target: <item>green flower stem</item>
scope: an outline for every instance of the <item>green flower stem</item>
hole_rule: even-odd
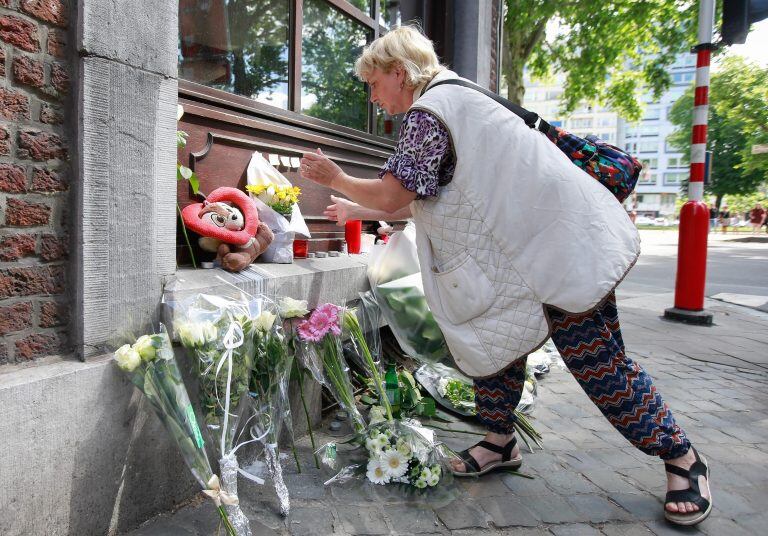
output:
[[[383,386],[383,382],[378,368],[371,354],[356,316],[354,312],[350,311],[345,311],[344,316],[344,324],[355,339],[362,352],[368,368],[372,376],[381,403],[385,410],[388,421],[393,422],[393,417],[390,403]]]
[[[188,235],[186,226],[184,222],[179,204],[177,202],[177,209],[186,243],[189,250],[192,263],[193,264],[193,268],[197,268],[196,261],[192,247]]]
[[[223,505],[219,505],[217,509],[223,524],[226,532],[228,536],[237,536],[236,532],[228,517]]]
[[[311,420],[307,406],[303,387],[304,373],[299,366],[297,360],[295,364],[297,372],[299,376],[299,391],[303,409],[305,413],[308,431],[312,448],[313,455],[316,467],[318,470],[320,467],[319,461],[316,454],[316,450],[317,450],[312,429],[312,425]]]

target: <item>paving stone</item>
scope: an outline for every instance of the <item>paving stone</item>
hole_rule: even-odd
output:
[[[501,472],[496,474],[488,475],[481,478],[457,478],[458,486],[465,492],[466,496],[476,498],[504,496],[509,496],[510,489],[503,483]]]
[[[619,469],[640,468],[645,467],[645,464],[640,462],[638,459],[621,449],[611,448],[613,449],[594,449],[590,450],[590,455],[599,460],[604,462],[608,466],[614,469]]]
[[[637,493],[637,487],[623,479],[620,474],[613,471],[599,470],[591,470],[582,472],[584,477],[588,479],[599,488],[609,493]]]
[[[331,507],[293,507],[287,520],[287,524],[291,535],[304,536],[331,535],[334,531],[334,521]]]
[[[624,476],[631,482],[637,483],[637,490],[649,491],[654,492],[661,490],[666,490],[666,478],[660,465],[656,467],[650,468],[651,467],[623,469],[618,470],[618,473]]]
[[[601,530],[607,536],[652,536],[652,534],[648,528],[644,525],[639,523],[634,524],[618,523],[611,523],[603,526]]]
[[[524,496],[528,496],[537,495],[545,493],[550,493],[551,491],[547,486],[545,481],[542,477],[527,478],[520,476],[516,476],[512,474],[507,474],[502,477],[502,481],[507,488],[512,491],[513,495]]]
[[[490,516],[494,526],[501,528],[513,526],[520,526],[535,527],[539,525],[537,517],[525,506],[526,500],[519,500],[508,495],[505,497],[499,497],[487,498],[479,502],[482,508]]]
[[[327,493],[327,489],[318,475],[302,474],[292,475],[284,475],[284,481],[289,490],[290,498],[292,499],[319,500],[324,498]]]
[[[360,535],[376,535],[389,534],[390,531],[383,517],[381,508],[339,508],[338,513],[344,530],[351,534]]]
[[[272,502],[261,501],[261,502],[246,501],[241,499],[241,507],[244,513],[252,523],[258,523],[273,530],[278,531],[285,527],[285,521],[279,512],[279,506],[276,499]],[[292,505],[292,512],[296,509],[297,505]]]
[[[733,520],[725,517],[716,517],[714,511],[709,518],[699,525],[700,530],[709,536],[721,536],[725,535],[732,536],[752,536],[755,534],[752,530],[740,525]],[[766,532],[765,527],[763,527],[762,532]],[[729,517],[732,514],[728,513]]]
[[[699,527],[686,527],[674,525],[667,522],[662,517],[662,520],[652,521],[647,522],[646,525],[656,536],[675,536],[688,535],[703,534]],[[725,534],[724,534],[721,536],[730,536]]]
[[[661,501],[652,495],[646,494],[635,494],[615,493],[610,495],[610,499],[615,502],[627,511],[633,518],[643,520],[656,520],[663,515],[663,505]]]
[[[592,536],[596,535],[599,536],[603,533],[591,526],[586,524],[581,523],[579,524],[558,525],[550,528],[550,531],[556,536]]]
[[[428,534],[433,533],[441,527],[438,520],[433,510],[422,505],[398,505],[386,508],[386,515],[395,534]]]
[[[548,486],[555,492],[565,495],[569,495],[573,493],[594,493],[600,491],[595,485],[581,475],[569,469],[564,469],[547,474],[543,477],[546,481]]]
[[[452,530],[472,528],[488,528],[488,515],[478,506],[474,500],[468,499],[466,500],[458,500],[447,506],[439,509],[436,512],[439,518],[445,525],[448,529]]]
[[[594,494],[569,495],[566,499],[581,516],[579,519],[593,523],[600,523],[615,520],[621,520],[626,521],[634,519],[632,515],[608,500],[602,496]]]
[[[504,536],[551,536],[551,532],[545,529],[541,528],[516,528],[512,529],[504,529],[499,533]]]
[[[566,500],[560,496],[555,494],[549,494],[530,497],[524,504],[536,517],[545,523],[575,523],[582,520],[580,516]]]

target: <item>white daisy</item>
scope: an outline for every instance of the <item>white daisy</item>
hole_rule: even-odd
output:
[[[394,449],[386,449],[381,456],[381,461],[385,469],[389,476],[395,478],[403,476],[407,472],[408,464],[408,458],[402,455],[401,453]]]
[[[414,486],[420,489],[427,487],[427,482],[419,478],[415,481]]]
[[[390,481],[390,477],[383,465],[382,462],[376,459],[373,459],[368,461],[366,477],[373,483],[382,485],[387,483]]]
[[[438,484],[439,480],[440,480],[439,476],[432,473],[431,472],[429,476],[426,480],[427,484],[431,487],[433,487]]]
[[[432,475],[432,473],[429,468],[423,468],[420,473],[419,478],[420,479],[427,481]]]

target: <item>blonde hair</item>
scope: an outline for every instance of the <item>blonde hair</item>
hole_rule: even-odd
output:
[[[418,28],[411,26],[400,26],[375,40],[363,49],[361,56],[355,62],[355,74],[365,82],[372,72],[377,68],[388,74],[394,67],[401,66],[405,72],[405,84],[410,87],[416,87],[426,83],[446,67],[441,65],[435,52],[433,44]]]

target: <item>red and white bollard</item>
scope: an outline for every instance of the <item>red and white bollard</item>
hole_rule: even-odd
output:
[[[664,311],[665,318],[691,323],[708,325],[712,323],[712,314],[704,311],[704,297],[706,278],[707,241],[709,230],[709,209],[703,201],[703,195],[706,160],[706,151],[708,112],[708,95],[710,76],[710,65],[715,7],[715,0],[700,0],[698,33],[696,83],[693,116],[688,200],[681,210],[679,231],[678,254],[674,307]]]

